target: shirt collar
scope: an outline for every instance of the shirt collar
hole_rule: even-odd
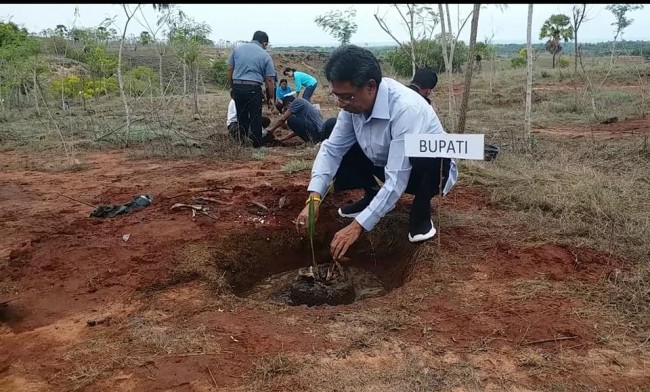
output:
[[[259,41],[255,40],[253,40],[250,42],[256,44],[261,47],[262,47],[262,45]]]
[[[372,111],[369,119],[373,118],[389,120],[390,119],[389,106],[389,94],[386,79],[382,79],[382,81],[379,85],[377,92],[376,97]]]

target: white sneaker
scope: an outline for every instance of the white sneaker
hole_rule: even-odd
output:
[[[431,228],[428,232],[421,234],[416,234],[413,237],[409,231],[408,236],[409,241],[413,243],[420,242],[427,240],[435,236],[436,232],[437,232],[433,224],[433,221],[431,221]]]

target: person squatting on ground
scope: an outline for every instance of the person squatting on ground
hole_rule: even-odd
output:
[[[228,106],[226,125],[228,130],[229,135],[234,138],[238,138],[239,134],[239,125],[237,119],[236,103],[232,98],[233,94],[231,90],[231,99]],[[270,118],[266,116],[262,116],[261,124],[263,128],[262,133],[264,138],[268,132],[266,128],[271,124]]]
[[[417,69],[412,81],[407,87],[417,92],[426,100],[428,104],[432,104],[429,98],[430,93],[437,84],[438,80],[437,74],[432,70],[428,68],[421,68]]]
[[[282,114],[284,110],[283,105],[283,100],[285,96],[293,92],[293,91],[289,85],[288,87],[288,83],[287,79],[281,79],[279,84],[276,89],[275,100],[275,106],[279,113]]]
[[[251,42],[235,47],[228,60],[228,85],[231,89],[236,106],[237,118],[239,129],[237,139],[241,142],[250,141],[254,147],[262,147],[266,142],[262,130],[262,85],[266,83],[267,103],[270,110],[274,105],[275,87],[275,80],[277,76],[272,59],[266,51],[269,41],[268,35],[262,31],[256,31]]]
[[[295,88],[296,94],[296,98],[300,97],[300,93],[304,86],[304,92],[302,98],[303,98],[311,103],[311,98],[318,84],[317,79],[310,75],[304,72],[300,71],[296,71],[296,69],[287,67],[283,72],[284,75],[294,79]]]
[[[315,108],[312,104],[305,99],[299,98],[290,95],[284,97],[284,113],[268,131],[272,133],[286,122],[290,130],[290,134],[276,141],[283,142],[295,136],[300,137],[303,141],[308,142],[318,143],[327,137],[323,133],[323,122],[319,110]]]
[[[329,137],[323,141],[313,165],[311,179],[308,186],[309,198],[315,201],[315,212],[317,217],[321,198],[333,179],[335,192],[361,188],[366,191],[363,198],[338,210],[340,216],[354,219],[350,224],[336,233],[330,245],[330,252],[334,258],[339,259],[359,237],[363,230],[370,231],[386,213],[392,210],[404,192],[415,195],[410,211],[408,234],[409,241],[417,242],[432,238],[436,232],[431,216],[431,200],[442,186],[444,196],[450,191],[457,179],[457,169],[454,161],[447,158],[410,158],[405,156],[404,141],[405,134],[440,134],[445,132],[434,110],[417,93],[393,79],[383,78],[378,59],[369,51],[354,45],[342,45],[332,53],[325,66],[325,74],[341,109]],[[309,203],[296,218],[296,227],[304,233],[309,213]],[[375,176],[384,183],[380,188],[376,181]]]

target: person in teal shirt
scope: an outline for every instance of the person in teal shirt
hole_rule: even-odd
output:
[[[288,83],[287,79],[281,79],[279,84],[276,89],[276,102],[275,106],[278,111],[282,114],[284,110],[283,105],[283,100],[285,96],[293,91],[289,85],[288,87]]]
[[[316,88],[318,83],[316,79],[312,76],[304,72],[296,71],[296,69],[287,67],[283,72],[284,75],[294,79],[295,83],[296,98],[298,98],[303,87],[305,88],[302,98],[310,102],[311,102],[311,98]]]

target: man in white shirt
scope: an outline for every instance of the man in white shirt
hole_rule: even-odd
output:
[[[378,60],[370,51],[354,45],[343,45],[332,53],[325,67],[325,73],[341,110],[328,138],[323,141],[313,165],[311,181],[308,187],[309,199],[314,199],[317,213],[321,198],[333,179],[335,191],[363,188],[366,193],[362,199],[339,209],[339,216],[355,218],[350,224],[336,233],[330,245],[332,257],[339,259],[358,238],[363,230],[370,231],[384,215],[393,209],[397,201],[405,191],[415,195],[410,212],[408,237],[411,242],[423,241],[433,237],[436,232],[431,216],[431,199],[443,188],[443,195],[448,193],[457,180],[457,169],[454,161],[447,158],[410,158],[405,156],[404,139],[405,134],[434,134],[445,133],[433,108],[416,92],[390,78],[383,78]],[[308,204],[296,219],[298,230],[307,227]],[[329,132],[327,125],[332,125],[328,120],[324,126],[324,132]],[[375,176],[384,182],[382,187],[377,184]]]
[[[226,123],[229,134],[233,137],[237,139],[241,137],[241,135],[237,118],[236,104],[234,99],[232,97],[233,95],[231,91],[231,99],[228,106],[227,117]],[[262,137],[265,142],[268,142],[267,137],[268,132],[266,128],[270,125],[271,121],[269,117],[263,115],[261,119],[262,131]]]

